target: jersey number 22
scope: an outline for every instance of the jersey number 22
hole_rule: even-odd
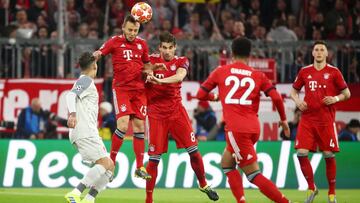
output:
[[[234,76],[228,76],[225,81],[225,85],[227,86],[231,85],[232,80],[233,81],[233,85],[231,89],[228,93],[225,99],[225,103],[228,104],[234,104],[247,105],[251,105],[252,103],[252,101],[247,99],[248,97],[254,89],[255,87],[255,83],[253,79],[249,77],[244,77],[244,78],[240,80],[238,77]],[[239,88],[240,87],[245,87],[248,82],[250,84],[242,96],[238,99],[233,98],[233,96],[235,93]]]

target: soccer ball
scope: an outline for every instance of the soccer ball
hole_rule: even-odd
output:
[[[144,2],[138,2],[133,6],[131,10],[131,14],[135,19],[136,20],[141,23],[145,23],[151,20],[152,16],[152,9],[150,5]]]

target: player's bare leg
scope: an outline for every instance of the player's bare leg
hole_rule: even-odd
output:
[[[270,180],[263,176],[261,172],[257,162],[254,162],[250,164],[241,168],[243,170],[247,177],[249,181],[257,186],[263,194],[273,201],[279,203],[288,203],[290,202],[278,189]]]
[[[240,172],[236,169],[236,163],[231,153],[225,148],[224,152],[222,157],[221,164],[223,171],[225,174],[227,176],[231,191],[237,202],[238,203],[246,203],[245,199],[243,186],[242,179]]]
[[[117,119],[117,128],[114,133],[112,137],[112,141],[110,153],[110,157],[114,164],[116,163],[116,158],[117,154],[121,147],[123,143],[123,140],[128,129],[128,125],[130,117],[128,114]]]
[[[329,151],[324,151],[323,153],[326,163],[326,174],[329,186],[328,195],[328,203],[336,203],[335,187],[336,181],[336,164],[335,155],[333,152]]]
[[[204,167],[202,157],[198,150],[198,146],[196,145],[186,148],[187,151],[190,157],[190,162],[193,170],[196,175],[199,182],[199,190],[207,194],[208,198],[214,201],[216,201],[220,198],[219,197],[216,191],[209,186],[206,181]]]
[[[297,152],[298,159],[300,164],[301,170],[308,184],[308,189],[305,201],[303,202],[308,203],[312,203],[319,192],[314,182],[314,177],[312,167],[308,158],[308,156],[309,150],[305,149],[298,149]]]
[[[131,119],[133,126],[134,135],[133,140],[133,147],[136,159],[137,168],[135,171],[135,177],[138,177],[146,180],[151,179],[151,175],[149,175],[146,169],[143,165],[143,161],[145,148],[144,135],[144,121],[135,117]]]

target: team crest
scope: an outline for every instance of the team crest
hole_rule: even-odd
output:
[[[137,47],[140,51],[142,49],[142,45],[141,44],[137,44]]]
[[[175,71],[176,69],[176,65],[171,65],[170,68],[170,70]]]
[[[329,73],[325,73],[324,75],[324,79],[329,79],[330,74]]]
[[[155,150],[155,145],[151,144],[149,144],[149,150],[152,152],[156,151]]]
[[[122,104],[120,107],[121,112],[125,112],[127,110],[126,105],[127,104]]]
[[[82,87],[81,85],[76,85],[75,89],[77,90],[75,91],[79,91],[83,88]]]

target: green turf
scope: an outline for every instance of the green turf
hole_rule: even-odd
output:
[[[54,189],[32,188],[0,188],[0,203],[65,203],[63,195],[71,189]],[[206,195],[195,189],[156,189],[154,195],[155,199],[155,203],[208,203],[213,201],[208,200]],[[96,203],[144,203],[145,191],[142,189],[112,189],[101,192],[98,197]],[[338,203],[360,203],[360,189],[357,190],[337,190],[337,197]],[[245,191],[247,202],[250,203],[270,203],[271,201],[266,199],[258,190],[247,190]],[[292,190],[280,190],[293,201],[303,202],[306,194],[302,191]],[[230,191],[225,189],[217,189],[220,196],[218,203],[230,203],[235,202]],[[317,203],[327,203],[327,191],[322,189],[314,202]]]

